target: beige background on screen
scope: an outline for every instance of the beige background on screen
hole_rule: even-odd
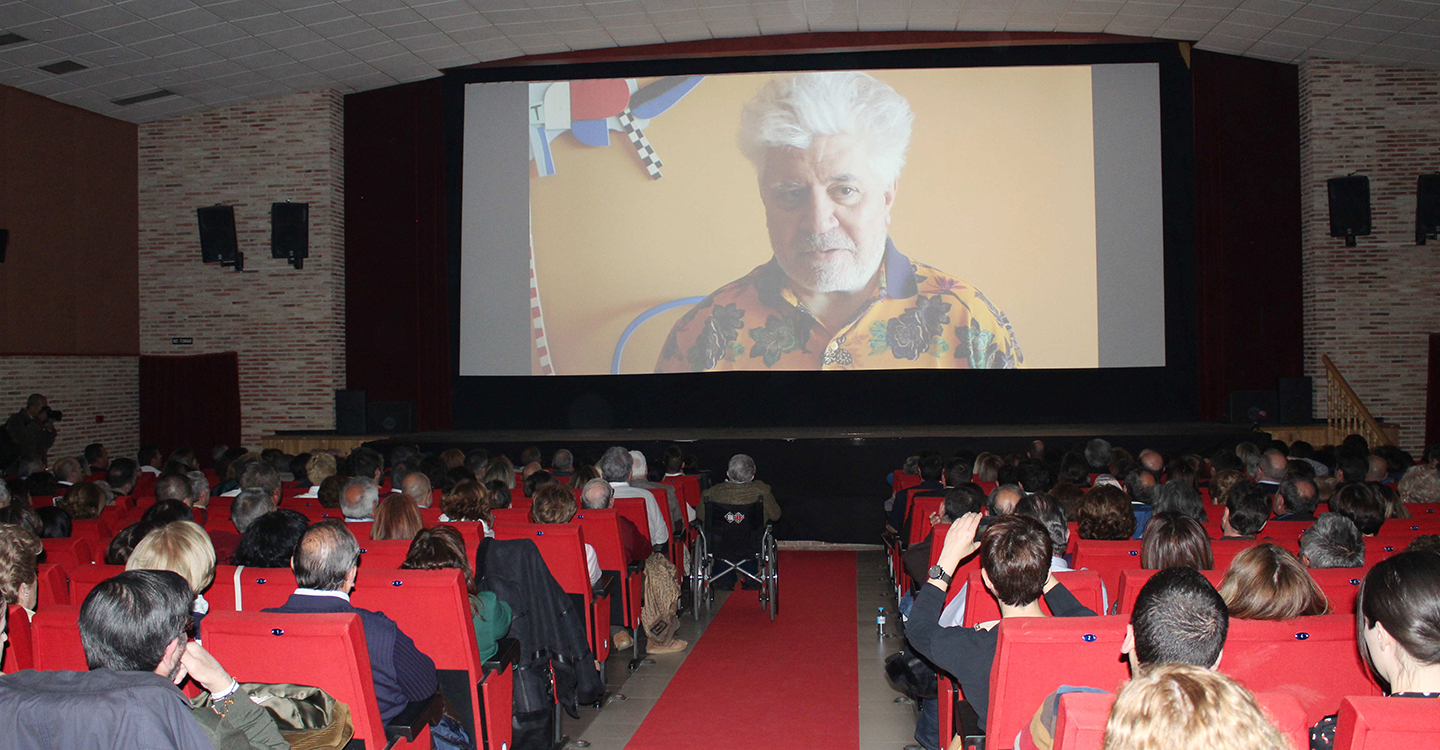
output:
[[[915,114],[914,132],[893,213],[891,235],[901,252],[974,284],[1011,318],[1029,368],[1098,367],[1093,133],[1090,72],[1086,66],[873,71],[908,99]],[[647,128],[646,134],[664,163],[662,180],[650,181],[624,134],[612,132],[609,148],[584,147],[566,133],[551,142],[557,174],[540,179],[531,167],[532,232],[546,332],[557,375],[608,374],[616,340],[631,320],[653,306],[679,298],[705,295],[769,260],[771,253],[753,167],[739,152],[735,136],[740,109],[772,74],[711,76]],[[668,329],[688,307],[651,317],[627,342],[622,367],[624,373],[651,373]]]

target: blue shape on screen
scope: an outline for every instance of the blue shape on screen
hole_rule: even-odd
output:
[[[609,130],[605,120],[574,120],[571,124],[571,134],[583,144],[594,147],[604,147],[610,144]]]
[[[695,305],[704,300],[704,296],[697,296],[679,299],[658,305],[643,312],[634,319],[623,331],[617,343],[612,359],[611,374],[619,374],[624,347],[628,339],[639,326],[652,317],[662,312],[678,307]]]

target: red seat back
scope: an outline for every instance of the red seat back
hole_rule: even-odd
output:
[[[1353,568],[1310,569],[1309,572],[1330,600],[1332,614],[1353,614],[1360,584],[1369,570],[1375,563],[1367,559],[1365,566]]]
[[[72,521],[72,538],[82,538],[87,540],[93,549],[99,548],[103,550],[107,545],[117,529],[111,529],[106,521],[102,518],[82,519]]]
[[[1118,591],[1120,571],[1140,567],[1140,552],[1141,544],[1140,540],[1104,541],[1080,539],[1076,544],[1076,552],[1072,567],[1097,571],[1109,591]]]
[[[1127,616],[1133,612],[1138,593],[1149,580],[1157,571],[1134,568],[1122,571],[1117,595],[1118,613]],[[1215,570],[1199,572],[1218,590],[1225,571]]]
[[[981,571],[977,569],[970,573],[967,580],[967,594],[962,625],[967,628],[982,622],[1000,619],[1000,610],[998,602],[985,586],[981,577]],[[1099,575],[1092,571],[1062,571],[1054,574],[1080,603],[1098,614],[1105,612]],[[1051,614],[1049,606],[1042,596],[1041,607],[1047,614]]]
[[[216,567],[214,584],[204,593],[212,610],[249,612],[282,606],[297,587],[294,575],[290,568],[265,568],[222,565]],[[236,593],[237,570],[240,586],[238,600]]]
[[[8,605],[7,617],[9,642],[3,656],[3,663],[0,663],[0,672],[7,674],[33,668],[33,646],[30,620],[24,609],[18,605]]]
[[[991,671],[986,748],[1011,749],[1017,733],[1028,724],[1043,700],[1062,685],[1088,686],[1112,691],[1129,677],[1128,662],[1121,652],[1129,618],[1118,616],[1070,618],[1009,618],[999,622],[996,654]]]
[[[387,743],[374,691],[370,662],[360,617],[352,613],[318,614],[290,614],[247,612],[212,612],[204,621],[205,648],[238,679],[245,682],[288,683],[320,687],[349,706],[354,726],[354,738],[364,741],[366,747],[385,748]]]
[[[677,499],[693,508],[698,508],[701,493],[698,475],[681,475],[664,477],[663,483],[671,485],[676,488]]]
[[[908,543],[915,544],[923,541],[929,533],[932,527],[930,517],[932,513],[938,513],[943,505],[944,497],[925,495],[917,497],[912,495],[910,513],[910,525]]]
[[[1351,696],[1343,699],[1340,707],[1334,746],[1335,750],[1392,750],[1440,747],[1440,708],[1433,699],[1368,697]]]
[[[84,671],[88,668],[80,637],[78,626],[79,605],[57,605],[36,611],[30,622],[33,648],[33,667],[38,670],[61,670]]]
[[[566,593],[580,597],[583,601],[588,638],[597,658],[602,661],[608,657],[609,630],[601,624],[608,624],[608,616],[602,619],[597,609],[594,591],[590,580],[584,547],[585,541],[581,526],[574,524],[498,524],[494,528],[496,540],[529,539],[535,543],[552,575]]]
[[[613,507],[621,517],[628,518],[646,538],[650,540],[648,518],[644,500],[640,498],[614,498]]]
[[[1108,693],[1068,693],[1060,697],[1054,735],[1053,750],[1098,750],[1102,747],[1104,730],[1116,695]],[[1305,723],[1305,712],[1293,696],[1277,693],[1259,693],[1254,696],[1263,711],[1275,726],[1288,737],[1293,748],[1306,748],[1309,743],[1309,725]]]
[[[70,601],[77,605],[83,604],[85,598],[94,587],[100,583],[125,571],[125,565],[116,565],[95,564],[77,568],[70,572],[68,595]]]
[[[359,540],[361,555],[361,568],[373,570],[398,569],[406,558],[411,544],[411,540]]]
[[[37,606],[43,606],[71,603],[66,573],[60,566],[48,563],[37,565],[38,586],[37,595]]]
[[[92,547],[86,539],[72,537],[70,538],[49,538],[41,540],[47,563],[59,566],[67,575],[76,568],[89,565],[96,561],[93,556]]]
[[[1295,696],[1306,710],[1308,723],[1312,724],[1339,710],[1341,699],[1348,695],[1368,696],[1381,694],[1358,652],[1355,634],[1355,618],[1349,614],[1332,614],[1279,621],[1231,620],[1227,639],[1219,668],[1254,692],[1282,692]]]
[[[529,508],[521,509],[513,508],[492,509],[491,514],[494,521],[498,523],[521,524],[530,523],[529,512]]]
[[[613,509],[584,509],[577,513],[573,522],[579,524],[583,530],[584,538],[595,549],[598,562],[602,570],[617,572],[622,583],[621,592],[625,607],[625,622],[632,628],[638,621],[643,593],[643,577],[638,574],[630,574],[621,539],[618,513]]]
[[[920,476],[916,475],[906,474],[902,471],[897,471],[893,473],[892,487],[892,491],[897,493],[905,489],[919,484],[921,480]]]

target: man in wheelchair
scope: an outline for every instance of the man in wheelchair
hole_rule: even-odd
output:
[[[741,508],[757,502],[763,503],[764,522],[773,523],[781,517],[781,510],[767,483],[755,479],[755,462],[749,455],[737,454],[729,460],[726,482],[708,488],[702,495],[699,518],[705,519],[706,528],[713,533],[725,533],[735,524],[736,518],[722,524],[725,515],[743,512]],[[759,535],[743,547],[732,546],[732,552],[747,553],[753,558],[741,561],[740,567],[754,576],[757,572],[753,556],[759,552]],[[733,590],[737,576],[733,571],[724,573],[712,584],[718,590]],[[741,587],[750,591],[760,587],[759,581],[745,576]],[[735,545],[748,541],[744,534],[736,534]],[[718,514],[719,519],[712,519],[712,514]]]
[[[770,524],[781,516],[781,511],[768,485],[755,479],[755,465],[752,457],[738,453],[729,462],[726,482],[710,488],[702,494],[699,516],[702,526],[694,541],[691,552],[690,584],[697,618],[700,605],[708,606],[712,589],[733,590],[737,576],[745,589],[760,590],[760,604],[774,617],[778,610],[778,555]]]

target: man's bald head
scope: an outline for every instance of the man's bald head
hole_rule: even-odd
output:
[[[401,488],[403,493],[415,501],[416,505],[422,508],[430,507],[433,500],[433,489],[428,476],[420,472],[411,472],[404,477]]]
[[[1015,507],[1024,496],[1024,492],[1019,486],[1006,484],[998,486],[992,492],[989,498],[988,507],[992,516],[1000,516],[1009,515],[1014,512]]]
[[[346,482],[342,491],[340,508],[346,519],[368,519],[372,517],[379,500],[378,493],[378,488],[374,482],[365,477],[353,477]]]
[[[1152,449],[1144,449],[1139,456],[1139,460],[1145,468],[1157,475],[1161,473],[1164,467],[1164,460],[1162,455],[1158,452]]]
[[[613,487],[603,479],[592,479],[585,484],[582,493],[582,506],[586,509],[605,509],[611,507],[614,493]]]
[[[1388,474],[1388,465],[1386,461],[1383,457],[1376,455],[1370,455],[1368,459],[1369,468],[1364,481],[1371,482],[1384,482]]]
[[[1257,479],[1278,483],[1286,478],[1288,461],[1287,457],[1279,451],[1272,449],[1265,452],[1260,458],[1257,470]]]
[[[321,590],[332,590],[343,591],[351,582],[359,560],[359,548],[357,540],[341,520],[329,519],[310,526],[302,538],[292,558],[292,569],[299,587]]]

